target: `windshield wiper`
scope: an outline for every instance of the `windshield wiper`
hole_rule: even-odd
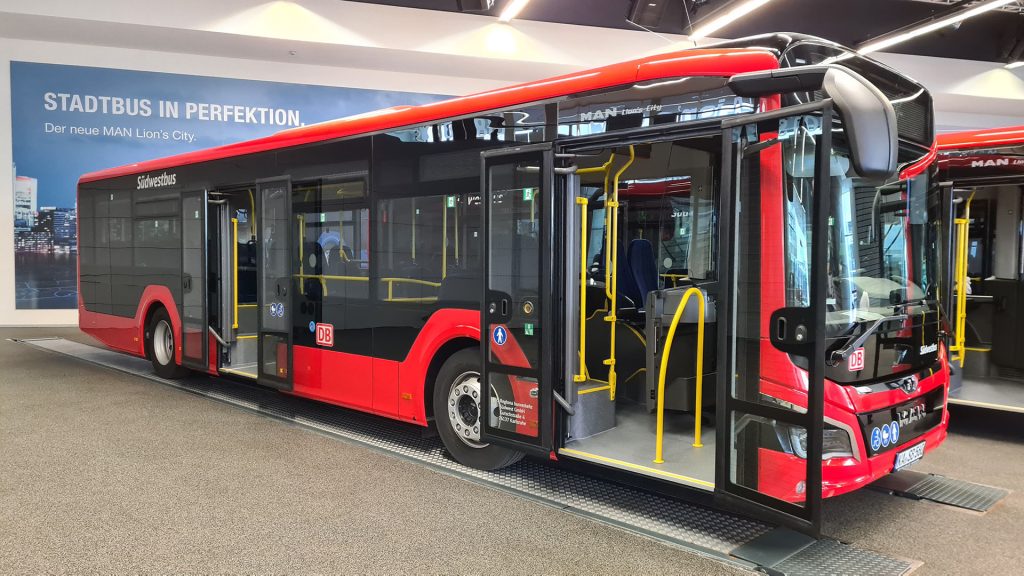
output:
[[[861,347],[868,337],[879,329],[883,323],[894,321],[907,319],[909,316],[905,314],[896,314],[877,319],[874,323],[863,331],[857,338],[850,342],[841,349],[833,351],[829,360],[830,365],[834,366],[847,359],[857,348]]]

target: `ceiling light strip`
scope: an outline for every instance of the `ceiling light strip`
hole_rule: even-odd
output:
[[[723,12],[720,16],[711,15],[711,19],[708,23],[701,25],[690,34],[690,39],[695,40],[705,38],[766,4],[771,0],[742,0],[727,8]]]
[[[498,19],[503,22],[509,22],[518,16],[521,11],[523,10],[530,0],[510,0],[501,13]]]
[[[856,51],[861,54],[866,54],[882,50],[906,41],[988,12],[1016,2],[1018,0],[991,0],[977,4],[972,7],[945,17],[919,25],[914,26],[904,31],[896,33],[888,37],[884,37],[866,44]]]

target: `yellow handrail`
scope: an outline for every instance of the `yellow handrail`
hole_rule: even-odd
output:
[[[233,233],[233,282],[233,321],[232,328],[237,330],[239,326],[238,319],[238,304],[239,300],[238,295],[239,291],[238,286],[238,270],[239,266],[238,253],[238,218],[231,218]]]
[[[610,324],[610,335],[609,358],[603,362],[610,367],[608,377],[610,389],[610,400],[615,401],[617,378],[615,369],[616,361],[617,284],[618,232],[618,199],[619,179],[635,160],[635,150],[633,144],[629,148],[629,159],[616,173],[613,178],[613,189],[611,201],[606,198],[606,223],[610,221],[610,231],[606,233],[606,238],[609,238],[611,245],[611,252],[610,261],[606,261],[606,294],[610,300],[609,313],[604,320]],[[607,175],[605,189],[607,190]],[[607,206],[611,208],[611,211],[607,210]]]
[[[957,231],[957,256],[955,270],[956,277],[955,282],[957,294],[956,305],[956,313],[954,329],[954,344],[950,350],[951,354],[957,351],[961,369],[964,365],[966,353],[965,341],[966,321],[966,308],[967,294],[966,285],[968,270],[968,250],[970,215],[970,208],[975,192],[972,191],[965,204],[963,216],[954,220]]]
[[[574,382],[581,383],[587,381],[586,358],[586,313],[587,248],[588,222],[588,199],[582,196],[576,198],[576,204],[581,206],[580,276],[579,298],[580,302],[579,325],[579,371],[573,378]]]
[[[586,365],[586,291],[587,269],[587,244],[589,232],[587,219],[589,199],[582,197],[576,197],[576,203],[581,206],[581,230],[580,253],[581,268],[580,273],[580,314],[579,354],[580,362],[579,371],[573,378],[574,382],[580,383],[587,381],[588,377]],[[586,174],[603,172],[605,176],[605,194],[607,195],[608,172],[616,156],[612,153],[608,161],[599,167],[577,169],[576,174]],[[611,387],[605,387],[600,390],[609,389]]]
[[[701,431],[703,375],[703,361],[705,306],[704,296],[700,289],[691,286],[684,294],[673,316],[663,347],[659,375],[657,397],[656,453],[654,463],[664,463],[663,454],[664,403],[665,381],[671,347],[679,320],[690,297],[696,294],[698,298],[698,325],[696,371],[695,426],[693,446],[699,448],[703,446],[701,440]]]
[[[401,302],[434,302],[438,297],[393,297],[393,284],[397,283],[414,284],[437,288],[441,286],[441,282],[436,282],[411,278],[386,277],[378,279],[382,282],[388,283],[388,296],[386,301]],[[319,280],[325,295],[327,294],[327,280],[340,281],[369,282],[371,278],[362,276],[324,275],[319,275],[299,273],[292,276],[301,280],[308,279],[314,279]]]

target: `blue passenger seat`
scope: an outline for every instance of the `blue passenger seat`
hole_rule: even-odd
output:
[[[623,245],[619,250],[616,266],[617,286],[618,301],[617,306],[621,308],[623,307],[634,308],[638,310],[642,310],[644,306],[644,298],[646,294],[642,293],[637,283],[631,266],[629,262],[628,254]]]
[[[641,303],[638,305],[642,307],[648,293],[658,289],[658,271],[653,248],[651,242],[646,239],[635,239],[630,242],[628,252],[628,262],[641,297]]]

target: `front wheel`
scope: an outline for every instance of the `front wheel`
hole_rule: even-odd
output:
[[[175,362],[175,352],[176,344],[173,330],[168,313],[164,309],[160,309],[153,315],[146,330],[145,337],[146,351],[157,375],[166,378],[175,379],[184,377],[189,371]]]
[[[480,442],[483,392],[479,353],[478,349],[468,348],[455,353],[444,364],[438,374],[434,387],[433,400],[435,424],[446,449],[460,463],[481,470],[495,470],[515,463],[523,457],[523,453],[504,447]]]

